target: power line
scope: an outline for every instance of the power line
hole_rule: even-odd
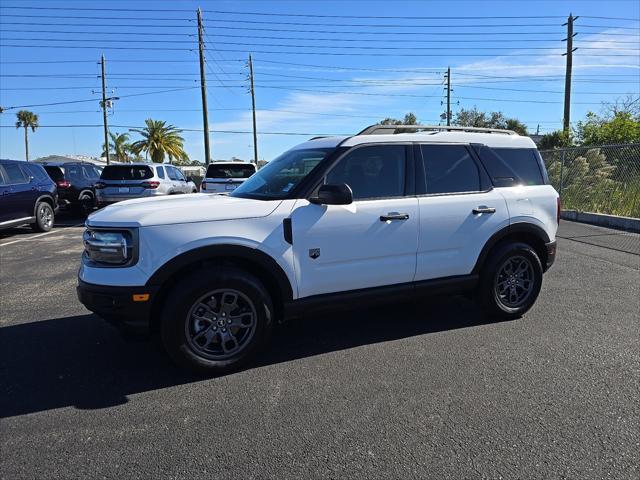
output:
[[[3,110],[10,110],[20,108],[27,108],[43,106],[59,105],[68,104],[84,103],[89,102],[97,102],[98,100],[96,97],[91,99],[75,100],[67,101],[55,102],[39,104],[23,105],[13,106],[7,107],[3,107]],[[188,90],[193,89],[199,87],[186,87],[182,88],[178,88],[167,90],[148,92],[138,93],[134,94],[120,95],[120,98],[124,98],[141,96],[159,94]]]

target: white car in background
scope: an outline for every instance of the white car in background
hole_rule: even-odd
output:
[[[201,192],[208,193],[228,193],[234,190],[257,171],[256,165],[251,163],[237,162],[215,162],[208,165],[206,173],[200,188]]]

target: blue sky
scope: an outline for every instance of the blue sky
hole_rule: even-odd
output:
[[[640,94],[640,23],[629,19],[640,18],[640,1],[268,1],[66,1],[0,0],[0,105],[8,110],[0,115],[0,158],[24,158],[23,132],[14,128],[16,106],[79,101],[27,108],[38,114],[42,128],[30,136],[31,158],[52,154],[98,155],[103,141],[102,115],[99,109],[99,59],[102,52],[107,57],[107,84],[110,95],[120,97],[109,117],[112,131],[121,132],[144,123],[145,118],[161,119],[184,129],[187,153],[194,159],[204,159],[200,92],[199,88],[195,12],[199,5],[204,10],[207,50],[207,74],[212,153],[215,159],[252,158],[252,135],[233,131],[251,131],[251,100],[246,83],[248,53],[253,53],[256,84],[260,157],[268,160],[312,134],[349,134],[388,116],[400,117],[412,110],[422,123],[437,123],[443,110],[443,78],[447,65],[452,69],[454,113],[461,107],[500,111],[526,122],[531,131],[547,132],[561,127],[563,106],[565,29],[562,25],[570,12],[581,17],[576,21],[572,121],[580,120],[588,110],[600,111],[600,103],[627,94]],[[273,135],[268,133],[301,133],[306,135]]]

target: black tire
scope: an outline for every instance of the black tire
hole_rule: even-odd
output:
[[[234,267],[216,267],[210,270],[203,267],[184,278],[167,294],[168,298],[164,306],[161,319],[160,332],[163,345],[170,357],[179,365],[201,374],[223,374],[237,369],[249,362],[269,339],[273,326],[273,306],[269,295],[259,280],[249,273]],[[231,326],[226,334],[221,332],[226,325],[217,326],[218,321],[214,321],[199,330],[194,329],[199,320],[194,320],[190,313],[198,313],[197,304],[202,305],[201,297],[211,298],[210,293],[219,291],[238,292],[243,298],[236,297],[236,304],[242,303],[247,312],[253,312],[251,335],[246,337],[246,343],[239,342],[234,335],[244,334],[242,327],[233,334]],[[229,354],[221,353],[219,357],[198,351],[194,338],[208,332],[217,341],[213,342],[206,338],[207,345],[219,345],[221,349],[226,335],[231,335],[239,348],[238,352]],[[203,317],[207,315],[211,317],[217,308],[217,315],[222,315],[222,309],[225,299],[219,297],[215,307],[200,313]],[[210,329],[221,328],[215,333]],[[225,355],[231,355],[225,358],[218,358]]]
[[[84,216],[87,216],[94,211],[95,203],[94,197],[91,194],[86,192],[82,192],[78,199],[77,209],[80,214]]]
[[[54,211],[52,207],[48,202],[43,201],[37,203],[35,210],[35,214],[36,218],[35,221],[31,226],[34,231],[39,232],[46,232],[50,231],[53,227],[55,220],[55,215]]]
[[[533,248],[528,244],[517,242],[510,242],[497,245],[489,255],[480,275],[480,283],[476,293],[476,298],[487,314],[491,317],[506,319],[518,318],[528,311],[534,304],[541,289],[543,272],[541,261]],[[527,269],[519,274],[519,266],[512,276],[505,272],[509,270],[506,264],[523,266]],[[508,293],[504,290],[505,286],[509,289]],[[509,301],[515,298],[520,301]],[[512,291],[513,297],[509,297]],[[501,296],[500,292],[504,292]]]

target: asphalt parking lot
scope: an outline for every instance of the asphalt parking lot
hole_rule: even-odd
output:
[[[443,298],[413,305],[398,305],[303,320],[280,327],[269,350],[248,370],[218,378],[198,379],[175,368],[153,342],[125,339],[78,303],[74,291],[80,251],[81,220],[64,218],[65,226],[42,236],[21,228],[0,234],[0,477],[8,479],[61,478],[514,478],[637,479],[640,474],[640,237],[563,221],[557,263],[546,276],[539,301],[523,319],[492,323],[464,298]]]

